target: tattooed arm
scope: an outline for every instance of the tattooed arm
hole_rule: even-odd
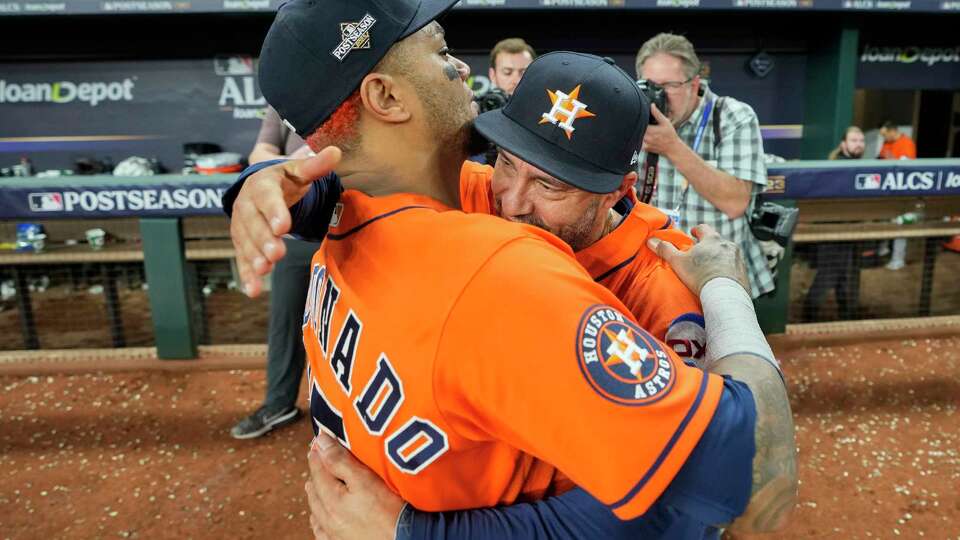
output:
[[[749,355],[731,355],[717,361],[709,370],[714,373],[729,375],[733,378],[746,384],[753,394],[756,407],[755,442],[756,452],[753,461],[751,498],[745,512],[730,525],[729,529],[734,532],[751,533],[775,531],[784,525],[796,502],[797,486],[796,446],[793,421],[785,386],[779,372],[768,361]]]
[[[747,385],[753,395],[756,413],[751,497],[745,512],[730,525],[731,531],[748,533],[773,531],[784,525],[796,502],[798,485],[794,426],[784,381],[772,352],[759,327],[748,292],[750,287],[744,262],[737,245],[722,238],[709,226],[701,225],[693,228],[696,245],[686,252],[680,252],[666,242],[653,242],[650,247],[668,262],[685,284],[700,295],[705,317],[708,348],[705,368],[710,372],[730,377]]]

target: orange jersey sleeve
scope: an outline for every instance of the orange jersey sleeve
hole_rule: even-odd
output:
[[[916,159],[916,150],[915,143],[907,135],[901,135],[897,140],[891,143],[885,142],[882,146],[880,156],[883,159],[892,159],[896,160],[903,159]]]
[[[467,160],[463,164],[460,175],[460,185],[461,207],[464,212],[496,215],[491,186],[491,181],[493,173],[493,167]]]
[[[590,279],[573,261],[546,243],[527,238],[510,241],[483,265],[459,296],[444,325],[434,366],[434,392],[445,422],[462,437],[476,441],[500,440],[544,461],[554,464],[564,475],[609,506],[623,520],[641,515],[665,489],[698,441],[712,417],[721,392],[722,379],[686,365],[670,348],[638,326],[610,291]]]

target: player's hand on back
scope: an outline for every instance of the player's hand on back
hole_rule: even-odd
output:
[[[304,197],[313,181],[329,174],[339,163],[342,151],[335,147],[327,147],[315,156],[304,159],[292,160],[265,168],[250,176],[245,182],[234,203],[230,231],[236,254],[238,269],[245,293],[252,298],[258,296],[261,290],[261,277],[269,273],[275,263],[285,255],[285,247],[281,238],[291,228],[291,217],[289,207]]]
[[[386,486],[379,477],[359,461],[347,450],[330,437],[322,433],[314,440],[308,457],[310,477],[305,486],[311,513],[310,520],[311,529],[316,540],[391,540],[395,538],[397,521],[404,504],[403,500]]]
[[[705,284],[712,279],[718,277],[729,277],[741,284],[749,294],[750,288],[745,264],[738,245],[723,238],[709,225],[702,224],[692,229],[695,244],[687,251],[681,251],[671,244],[656,238],[651,238],[647,245],[669,264],[684,284],[693,292],[698,295]]]
[[[311,157],[316,155],[309,146],[305,145],[299,148],[287,156],[291,159],[302,159]]]

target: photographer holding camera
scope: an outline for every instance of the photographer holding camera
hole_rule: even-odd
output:
[[[504,107],[516,88],[530,63],[538,56],[535,51],[524,39],[515,37],[500,40],[490,52],[490,65],[488,73],[490,84],[489,89],[475,98],[480,114]],[[498,151],[495,145],[491,143],[483,153],[472,156],[471,160],[479,163],[492,165],[496,162]]]
[[[700,78],[701,64],[691,42],[683,36],[661,33],[647,41],[639,50],[636,61],[637,74],[652,103],[664,103],[667,110],[651,107],[655,122],[648,127],[638,160],[640,171],[637,192],[653,197],[650,202],[668,214],[683,231],[702,223],[712,225],[720,235],[740,245],[747,266],[754,298],[774,290],[774,281],[758,240],[751,231],[748,217],[754,198],[766,186],[766,170],[758,118],[750,106],[732,98],[716,96]],[[644,170],[648,154],[658,154],[661,158],[653,171]]]

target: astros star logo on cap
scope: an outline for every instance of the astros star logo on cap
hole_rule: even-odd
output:
[[[568,139],[572,139],[572,135],[575,130],[573,126],[574,121],[580,118],[584,118],[595,117],[595,114],[586,110],[588,106],[579,100],[579,94],[582,85],[578,85],[568,94],[561,91],[552,91],[548,89],[547,91],[552,103],[552,109],[547,113],[543,113],[539,124],[550,123],[559,127],[564,130]]]

